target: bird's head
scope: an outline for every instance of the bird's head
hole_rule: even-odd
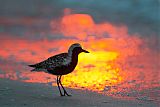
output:
[[[78,54],[82,52],[89,53],[89,52],[83,49],[82,48],[80,44],[79,43],[75,43],[71,45],[68,51],[69,55],[73,55],[71,54],[76,53]]]

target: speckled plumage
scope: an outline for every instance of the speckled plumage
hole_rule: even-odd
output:
[[[57,83],[61,96],[68,95],[69,96],[68,94],[61,83],[61,76],[64,75],[65,75],[72,72],[76,66],[78,62],[78,57],[79,53],[83,52],[88,53],[90,52],[87,51],[82,49],[81,45],[77,43],[71,45],[68,51],[68,53],[63,53],[50,57],[46,60],[43,61],[36,64],[30,65],[29,66],[34,68],[34,69],[30,71],[42,71],[46,72],[50,74],[57,75]],[[61,92],[60,87],[59,89],[59,84],[61,85],[64,91],[64,95]]]
[[[48,59],[36,64],[32,65],[29,66],[32,67],[36,68],[30,71],[42,71],[46,72],[51,73],[47,71],[49,70],[52,70],[54,73],[55,68],[60,67],[67,67],[65,68],[69,67],[70,63],[71,65],[72,57],[75,55],[72,55],[74,49],[78,47],[81,48],[81,45],[77,43],[72,45],[71,45],[68,51],[68,53],[62,53],[48,58]],[[58,72],[57,70],[56,72]],[[59,72],[61,72],[60,70]]]
[[[52,67],[52,69],[58,66],[68,65],[67,64],[67,62],[70,62],[66,60],[70,59],[68,58],[68,54],[66,53],[62,53],[57,55],[56,55],[48,58],[48,59],[41,62],[33,65],[32,67],[35,67],[35,69],[31,70],[34,71],[40,71],[37,69],[36,68],[40,68],[44,70],[51,69]]]

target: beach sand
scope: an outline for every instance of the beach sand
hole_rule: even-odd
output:
[[[109,96],[104,95],[93,92],[81,90],[72,89],[66,88],[68,92],[69,93],[73,95],[70,97],[64,96],[66,97],[62,97],[59,95],[58,88],[50,85],[37,83],[27,83],[5,79],[0,79],[0,107],[157,107],[159,106],[155,103],[153,102],[134,100],[130,100],[114,98]]]

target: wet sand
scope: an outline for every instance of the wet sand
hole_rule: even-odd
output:
[[[5,79],[0,79],[0,107],[157,107],[159,106],[155,103],[153,102],[134,100],[128,100],[115,98],[88,91],[84,91],[80,90],[72,89],[67,88],[68,93],[70,93],[73,95],[70,97],[66,97],[68,96],[63,97],[59,96],[59,93],[57,87],[52,87],[51,85],[36,83],[27,83],[16,81]]]

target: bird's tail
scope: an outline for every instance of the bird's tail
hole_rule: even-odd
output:
[[[39,72],[43,71],[44,72],[48,72],[47,69],[39,68],[35,68],[30,71],[32,72]]]
[[[31,72],[33,72],[37,71],[36,68],[34,69],[32,69]]]
[[[27,65],[30,67],[35,67],[35,65]]]
[[[38,67],[35,65],[29,65],[27,66],[35,68],[30,71],[32,72],[36,72],[34,71],[38,72],[42,71],[47,72],[47,69],[45,69]]]
[[[36,68],[33,67],[35,67],[35,65],[29,65],[27,66],[32,67],[35,69],[32,69],[31,72],[37,71],[36,70]]]

